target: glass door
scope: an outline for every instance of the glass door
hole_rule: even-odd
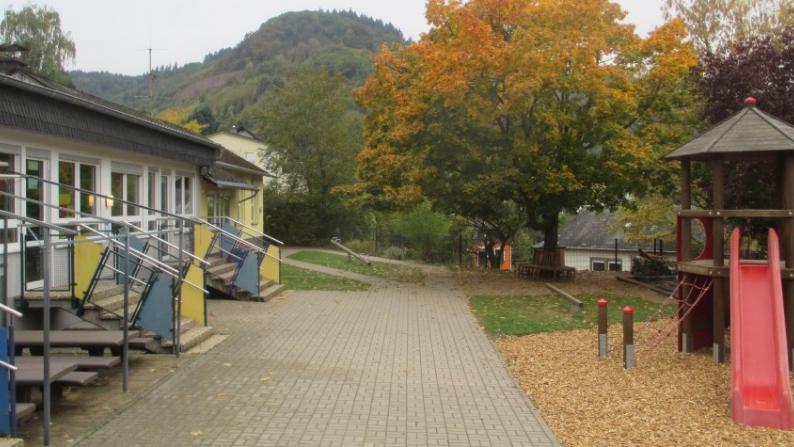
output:
[[[27,227],[23,233],[25,245],[24,257],[25,261],[25,278],[27,290],[41,288],[43,284],[43,262],[45,262],[42,251],[42,228],[33,228]],[[38,178],[45,178],[45,164],[44,160],[26,159],[26,174],[30,176],[26,178],[26,198],[34,200],[44,202],[44,184]],[[40,204],[26,201],[25,208],[27,217],[44,221],[44,207]]]

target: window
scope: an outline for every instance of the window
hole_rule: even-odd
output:
[[[175,178],[175,214],[193,214],[192,195],[192,180],[190,177],[177,175]]]
[[[0,154],[0,173],[6,174],[15,171],[15,156],[11,154]],[[0,178],[0,191],[13,195],[15,194],[15,183],[13,178]],[[12,228],[9,224],[9,228],[0,235],[0,244],[4,238],[7,243],[17,242],[17,228]],[[0,196],[0,209],[13,213],[15,209],[14,204],[15,200],[7,196]]]
[[[58,182],[63,184],[90,191],[96,191],[96,166],[68,161],[59,161]],[[67,187],[63,187],[59,189],[59,206],[63,208],[68,208],[69,210],[63,210],[59,210],[59,217],[64,218],[74,217],[75,213],[68,211],[74,210],[90,214],[94,214],[95,197],[89,193],[83,193]],[[79,202],[79,209],[77,205]]]
[[[136,216],[140,213],[139,209],[135,204],[139,203],[140,176],[133,174],[126,174],[114,172],[111,175],[111,192],[114,198],[119,200],[113,200],[111,211],[112,216]],[[131,202],[125,206],[124,201]]]
[[[168,213],[170,200],[169,199],[169,176],[165,175],[161,175],[160,180],[160,200],[159,209]]]
[[[150,170],[148,174],[148,179],[147,183],[148,187],[148,200],[147,204],[151,209],[147,213],[151,215],[155,213],[154,208],[156,208],[156,200],[157,174],[154,170]]]
[[[14,155],[10,154],[0,154],[0,173],[7,174],[13,172],[15,168],[14,159]],[[13,195],[15,190],[14,178],[0,178],[0,190],[6,193]],[[0,200],[0,209],[11,212],[14,212],[14,200],[7,196],[3,196]]]
[[[127,203],[127,216],[135,216],[139,215],[139,209],[135,204],[139,204],[139,176],[126,174],[126,195],[125,200],[132,203]]]
[[[590,263],[591,271],[607,271],[607,269],[610,271],[622,271],[622,259],[606,258],[591,258]]]

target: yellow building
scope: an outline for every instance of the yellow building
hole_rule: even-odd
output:
[[[211,167],[202,170],[202,189],[204,193],[201,198],[200,209],[201,216],[211,221],[223,217],[229,217],[256,232],[263,233],[263,204],[264,186],[263,177],[270,176],[267,172],[256,165],[246,160],[225,147],[219,158]]]

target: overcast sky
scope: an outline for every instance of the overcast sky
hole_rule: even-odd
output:
[[[236,45],[247,32],[255,31],[264,21],[288,11],[327,9],[349,9],[394,24],[408,37],[415,39],[428,28],[423,14],[425,0],[292,0],[288,1],[258,0],[36,0],[34,4],[46,4],[60,13],[63,30],[71,33],[77,48],[77,59],[71,68],[89,71],[99,70],[127,74],[140,74],[148,71],[148,58],[146,48],[153,47],[153,65],[183,64],[202,60],[205,54]],[[643,35],[663,22],[661,11],[662,0],[617,0],[628,13],[626,21],[635,24],[639,33]],[[3,12],[10,7],[17,9],[30,2],[0,0]]]

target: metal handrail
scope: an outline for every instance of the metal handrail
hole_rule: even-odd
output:
[[[1,360],[0,361],[0,366],[9,370],[12,371],[16,372],[18,369],[16,366]]]
[[[14,199],[26,201],[38,205],[53,209],[67,211],[76,214],[87,216],[98,220],[103,223],[113,224],[125,226],[128,228],[132,227],[135,228],[135,226],[127,222],[114,220],[91,214],[51,204],[41,201],[17,195],[0,190],[0,196],[10,197]],[[102,233],[89,227],[84,223],[78,221],[76,224],[96,233],[102,237],[110,239],[109,237]],[[180,249],[181,251],[186,253],[185,249]],[[18,218],[20,216],[12,215]],[[71,231],[64,228],[63,230]],[[78,233],[72,232],[74,234]]]
[[[130,233],[130,236],[144,236],[147,238],[152,239],[169,247],[181,251],[190,258],[204,265],[209,265],[209,262],[196,256],[192,253],[169,242],[155,235],[159,231],[148,231],[131,223],[125,222],[128,227],[134,229],[136,233]],[[93,222],[89,221],[70,221],[65,225],[73,225],[78,226],[82,224],[91,225],[89,224],[106,223],[106,222],[99,221]],[[158,251],[166,253],[173,257],[177,257],[168,252],[167,250],[164,250],[159,247],[155,247]]]
[[[223,219],[228,221],[235,225],[239,226],[243,229],[248,230],[249,234],[259,237],[259,236],[264,237],[280,245],[285,245],[285,243],[269,235],[232,218],[228,216],[216,216],[211,219]],[[208,220],[211,218],[205,217],[203,218]]]
[[[205,293],[209,293],[207,290],[185,279],[180,277],[178,270],[135,249],[129,247],[129,251],[139,259],[157,267],[162,271],[171,277],[191,286]],[[85,224],[80,224],[79,226],[87,230],[95,233],[117,246],[125,247],[125,245],[114,238],[107,236]],[[111,267],[106,265],[106,267],[115,270]]]
[[[19,318],[23,318],[23,314],[15,309],[4,304],[0,303],[0,310],[13,315]]]

